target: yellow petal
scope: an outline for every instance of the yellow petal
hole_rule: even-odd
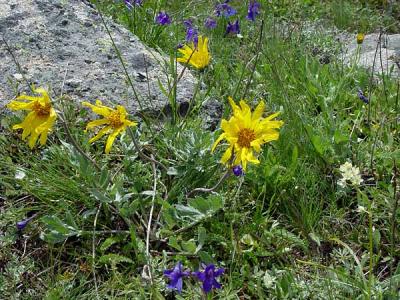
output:
[[[98,132],[98,134],[89,140],[89,143],[92,143],[96,141],[102,137],[109,132],[112,128],[111,126],[107,126],[105,127]]]
[[[225,138],[226,134],[227,133],[222,133],[217,139],[213,145],[211,151],[212,152],[214,151],[216,147],[220,142],[221,140]]]
[[[118,130],[114,130],[109,136],[106,143],[105,149],[105,153],[108,154],[110,151],[114,141],[117,136],[121,131],[121,129],[116,129]]]
[[[255,109],[252,115],[252,121],[256,121],[260,119],[261,118],[263,113],[265,109],[265,105],[264,101],[261,100]]]
[[[34,102],[36,99],[29,102],[21,102],[14,100],[10,102],[10,103],[6,105],[9,109],[14,110],[32,110],[33,106],[34,106]]]
[[[101,101],[100,100],[96,100],[96,105],[94,105],[86,101],[82,102],[82,105],[87,107],[91,109],[95,113],[103,116],[106,117],[112,112],[112,109],[106,106],[103,106]]]
[[[269,130],[269,131],[263,134],[262,137],[264,143],[266,143],[274,140],[278,140],[279,136],[279,132],[274,130]]]
[[[252,122],[251,114],[251,110],[250,108],[245,101],[241,100],[240,99],[240,104],[242,112],[243,122],[244,122],[243,126],[247,128],[251,128],[251,120]]]
[[[124,128],[126,128],[128,126],[132,127],[130,126],[136,126],[137,124],[136,122],[128,120],[124,120]]]
[[[30,136],[28,143],[28,145],[32,150],[35,145],[39,135],[35,130],[32,130]]]
[[[231,159],[232,155],[233,146],[230,146],[225,152],[222,157],[221,160],[221,162],[225,164],[226,163]]]
[[[240,110],[238,105],[236,105],[236,104],[233,99],[233,98],[229,96],[228,99],[229,102],[231,106],[233,113],[236,114],[236,112]]]
[[[43,98],[48,102],[50,102],[50,98],[48,94],[47,90],[41,87],[40,87],[36,89],[34,89],[34,93],[42,95]]]
[[[251,148],[252,146],[256,152],[260,152],[261,150],[261,144],[263,143],[263,139],[261,138],[259,139],[253,140],[250,144]]]
[[[248,161],[255,164],[259,164],[261,162],[256,158],[254,157],[253,152],[254,151],[249,151],[247,155],[247,159],[246,157],[247,161]]]
[[[109,120],[104,118],[102,119],[94,120],[89,122],[86,126],[86,130],[92,129],[93,128],[97,126],[102,126],[100,125],[108,124],[109,122]]]
[[[203,41],[203,51],[208,53],[208,41],[209,41],[207,37],[203,38],[201,37]]]
[[[279,115],[280,115],[280,112],[277,112],[265,118],[263,121],[269,121],[275,118]]]
[[[40,136],[40,140],[39,141],[42,146],[45,145],[45,144],[47,140],[48,133],[47,131],[43,131]]]

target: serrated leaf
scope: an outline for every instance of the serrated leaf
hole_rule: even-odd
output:
[[[119,238],[113,237],[109,237],[101,244],[100,249],[100,251],[104,252],[106,250],[113,245],[119,242],[120,240]]]
[[[133,262],[130,258],[117,254],[111,253],[113,254],[109,254],[103,255],[99,258],[99,262],[103,264],[110,264],[114,265],[120,263],[133,263]]]

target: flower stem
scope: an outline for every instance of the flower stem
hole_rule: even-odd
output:
[[[194,194],[199,192],[208,193],[212,192],[218,188],[230,175],[232,170],[228,169],[214,186],[210,188],[196,188],[189,192],[186,196],[187,199]]]
[[[138,155],[142,158],[151,162],[159,166],[166,172],[168,171],[168,169],[165,165],[151,157],[148,156],[142,152],[139,145],[136,140],[136,139],[132,130],[128,127],[127,129],[129,136],[130,136],[135,148],[138,153]]]

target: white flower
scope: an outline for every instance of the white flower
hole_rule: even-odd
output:
[[[360,184],[364,181],[361,177],[360,172],[358,167],[353,167],[351,163],[349,162],[345,162],[345,163],[341,165],[339,169],[341,173],[342,177],[342,178],[338,180],[338,184],[339,186],[344,187],[349,183],[354,186],[360,186]]]
[[[15,73],[14,75],[13,73],[13,77],[18,81],[22,81],[23,79],[23,75],[19,73]]]

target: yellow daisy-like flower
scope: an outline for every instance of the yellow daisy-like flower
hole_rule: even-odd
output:
[[[93,112],[104,117],[103,119],[94,120],[88,123],[85,130],[93,129],[95,127],[105,125],[94,137],[89,140],[89,143],[92,143],[103,137],[104,135],[109,134],[106,144],[105,149],[105,153],[109,153],[111,149],[113,143],[116,137],[120,134],[125,131],[128,126],[135,126],[138,124],[125,118],[129,115],[126,110],[123,106],[117,105],[115,109],[104,106],[100,100],[96,100],[96,104],[94,105],[88,102],[82,102],[82,105],[91,108]]]
[[[187,63],[193,66],[198,69],[203,69],[208,66],[210,62],[211,56],[208,50],[208,38],[206,37],[199,36],[198,41],[197,48],[192,41],[189,46],[185,45],[181,48],[177,50],[185,56],[176,59],[178,62]]]
[[[46,143],[48,134],[50,133],[57,117],[56,113],[51,103],[50,98],[46,90],[42,88],[34,89],[34,93],[41,95],[39,96],[34,96],[22,95],[11,101],[7,106],[10,109],[15,111],[20,110],[25,110],[30,111],[25,118],[22,123],[17,124],[12,127],[14,129],[23,129],[22,136],[22,140],[24,140],[29,136],[28,144],[31,149],[34,147],[38,139],[42,146]]]
[[[259,153],[263,144],[275,140],[279,139],[279,132],[275,129],[279,129],[284,123],[284,121],[272,120],[280,114],[275,113],[265,118],[262,117],[265,107],[263,100],[259,103],[253,112],[244,100],[240,100],[240,108],[230,96],[228,99],[233,111],[233,115],[228,121],[223,119],[221,123],[221,127],[224,132],[218,138],[211,149],[214,151],[217,145],[224,139],[228,141],[229,147],[222,156],[221,162],[225,164],[233,162],[233,165],[241,165],[244,171],[246,170],[248,162],[256,164],[260,163],[258,159],[254,156],[254,152]]]

